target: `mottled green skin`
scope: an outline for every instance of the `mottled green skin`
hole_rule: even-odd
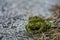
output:
[[[46,20],[40,17],[36,16],[34,17],[29,18],[29,21],[25,28],[26,28],[26,31],[30,34],[34,34],[44,32],[48,31],[49,28],[50,30],[51,24],[52,23],[45,21]]]

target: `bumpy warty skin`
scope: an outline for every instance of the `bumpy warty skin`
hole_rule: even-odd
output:
[[[60,0],[0,0],[0,40],[28,40],[26,39],[30,37],[27,35],[29,34],[25,33],[25,25],[27,24],[28,20],[29,17],[32,16],[42,16],[40,15],[47,17],[51,16],[50,12],[48,10],[51,6],[52,5],[57,4],[55,3],[59,4]],[[31,40],[33,40],[32,37]]]

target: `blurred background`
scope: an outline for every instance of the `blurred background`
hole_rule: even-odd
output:
[[[25,32],[25,25],[27,24],[29,16],[30,17],[35,16],[39,16],[50,17],[51,16],[51,12],[48,10],[50,9],[52,5],[59,4],[60,2],[60,0],[0,0],[0,36],[1,40],[25,40],[29,37]],[[21,37],[20,38],[20,36],[21,36]],[[24,37],[25,37],[25,38],[24,39]]]

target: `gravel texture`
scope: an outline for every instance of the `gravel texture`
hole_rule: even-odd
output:
[[[32,36],[31,36],[26,33],[25,26],[28,22],[28,18],[31,16],[42,16],[40,15],[47,17],[51,16],[51,14],[48,10],[51,6],[52,5],[57,4],[55,3],[59,4],[60,0],[0,0],[0,40],[29,40],[27,39],[32,40],[34,40]]]

